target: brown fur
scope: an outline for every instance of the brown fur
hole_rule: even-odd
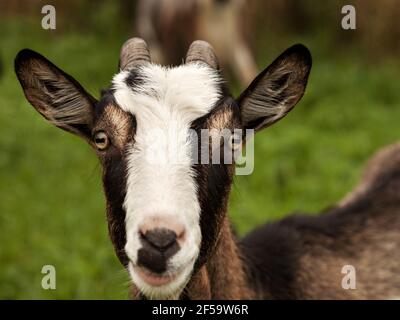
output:
[[[383,149],[369,161],[362,181],[365,182],[365,176],[374,178],[369,186],[369,191],[361,194],[350,203],[344,206],[335,208],[319,216],[292,216],[274,224],[266,225],[269,229],[260,230],[262,235],[270,235],[257,241],[270,241],[270,249],[263,249],[262,254],[266,256],[254,259],[245,239],[237,243],[231,231],[227,217],[223,220],[215,249],[205,264],[192,278],[185,290],[186,297],[194,299],[274,299],[381,299],[394,298],[400,296],[400,251],[396,250],[400,239],[400,211],[398,190],[400,189],[400,168],[397,164],[400,149],[398,144]],[[293,268],[289,277],[283,275],[284,271],[268,266],[263,270],[258,266],[257,259],[264,261],[270,259],[272,265],[278,263],[292,249],[294,260],[284,258],[282,268],[287,268],[292,260]],[[356,289],[342,289],[342,280],[345,275],[341,269],[347,265],[353,265],[356,271]],[[278,242],[287,242],[288,246],[279,249]],[[279,238],[271,236],[276,229]],[[374,194],[378,199],[371,198]],[[284,236],[287,231],[289,236]],[[281,287],[276,291],[277,286]]]
[[[121,150],[124,148],[130,136],[132,136],[132,123],[131,125],[132,118],[125,112],[123,110],[112,103],[108,103],[104,108],[102,113],[96,122],[96,127],[95,125],[94,131],[107,130],[108,132],[112,132],[112,136],[114,144]]]
[[[211,291],[212,299],[217,299],[221,300],[226,299],[252,299],[256,297],[255,293],[250,287],[246,272],[245,265],[242,260],[241,254],[233,236],[228,219],[225,217],[218,242],[214,253],[206,264],[208,275],[212,284]]]
[[[310,235],[313,245],[304,250],[304,254],[300,259],[298,273],[298,285],[302,290],[302,298],[315,299],[387,299],[400,294],[399,264],[400,255],[395,247],[399,240],[399,231],[400,225],[399,212],[394,212],[397,216],[393,216],[386,219],[372,219],[365,221],[365,225],[355,230],[351,228],[341,236],[333,239],[326,238],[320,235]],[[351,265],[355,267],[356,273],[356,290],[344,290],[341,286],[341,281],[344,276],[341,272],[344,265]],[[387,231],[383,232],[386,227]]]
[[[381,149],[368,161],[363,171],[362,177],[359,183],[355,189],[344,197],[340,202],[338,206],[345,206],[357,200],[361,196],[366,193],[369,188],[374,185],[376,181],[384,172],[388,171],[392,171],[397,168],[400,168],[400,142]]]
[[[210,279],[207,271],[206,266],[202,266],[192,277],[186,289],[183,294],[187,296],[190,300],[209,300],[212,298],[211,287]]]
[[[93,116],[92,109],[95,99],[85,91],[77,81],[65,73],[38,53],[33,53],[29,58],[21,57],[18,70],[16,70],[18,76],[26,97],[29,101],[43,117],[56,126],[62,129],[79,135],[87,140],[88,126]]]

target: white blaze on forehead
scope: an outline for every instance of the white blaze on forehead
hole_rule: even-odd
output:
[[[221,80],[218,72],[202,64],[190,64],[188,65],[183,65],[173,68],[168,68],[156,65],[151,65],[139,67],[136,71],[140,80],[134,90],[126,84],[126,78],[130,75],[130,71],[123,71],[113,77],[113,81],[114,95],[120,107],[125,111],[136,115],[137,112],[148,111],[158,113],[158,116],[163,116],[169,112],[180,113],[186,117],[190,121],[208,113],[220,97],[221,93],[219,87]],[[160,110],[151,103],[156,103],[163,106]]]
[[[200,205],[197,196],[197,188],[191,161],[191,145],[189,139],[190,124],[196,119],[208,113],[221,97],[219,76],[217,71],[200,64],[190,64],[172,68],[166,68],[155,65],[144,66],[135,71],[139,78],[135,87],[131,87],[125,82],[130,72],[124,71],[116,75],[113,80],[114,96],[118,104],[124,111],[132,113],[136,118],[137,127],[134,141],[128,151],[127,190],[125,200],[127,243],[125,248],[130,259],[136,264],[137,251],[141,246],[138,235],[138,229],[147,217],[167,215],[175,218],[186,227],[186,240],[179,252],[171,258],[170,267],[178,269],[186,265],[192,266],[198,254],[201,238],[199,221]],[[157,163],[148,160],[149,148],[156,156]]]

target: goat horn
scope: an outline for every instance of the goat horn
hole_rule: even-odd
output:
[[[140,38],[135,37],[126,41],[123,45],[120,52],[119,69],[122,70],[126,70],[131,69],[136,66],[146,64],[151,62],[150,55],[146,42]]]
[[[195,40],[190,46],[187,53],[186,58],[186,63],[199,62],[205,63],[211,67],[215,69],[218,69],[218,61],[213,48],[208,42],[200,40]]]

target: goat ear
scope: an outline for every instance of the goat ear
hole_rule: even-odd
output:
[[[299,44],[293,46],[280,55],[275,61],[257,76],[246,90],[242,93],[238,99],[239,105],[241,109],[241,117],[244,128],[258,130],[268,127],[283,117],[296,105],[303,95],[307,82],[312,63],[311,55],[309,51],[305,46]]]
[[[83,137],[88,140],[91,135],[91,128],[93,120],[94,106],[96,101],[90,94],[89,95],[77,81],[57,67],[41,55],[29,49],[24,49],[17,54],[15,61],[15,71],[27,99],[38,112],[51,123],[64,130],[74,133]]]

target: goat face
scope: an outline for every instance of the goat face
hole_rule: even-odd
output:
[[[311,56],[305,46],[297,45],[287,50],[257,77],[238,99],[233,99],[225,88],[218,72],[218,65],[211,46],[201,41],[194,42],[188,52],[185,64],[174,68],[165,68],[151,63],[146,45],[143,40],[135,38],[128,41],[121,50],[120,72],[114,76],[111,86],[98,101],[91,96],[72,78],[39,54],[27,49],[20,51],[15,62],[15,69],[27,99],[46,119],[58,127],[81,136],[94,148],[102,164],[104,188],[107,201],[107,215],[110,235],[119,259],[128,270],[135,285],[146,297],[165,298],[178,297],[194,272],[207,261],[217,243],[226,210],[227,201],[233,174],[233,165],[228,163],[204,163],[192,160],[200,157],[201,129],[218,130],[251,129],[258,130],[272,124],[287,114],[303,95],[311,65]]]

